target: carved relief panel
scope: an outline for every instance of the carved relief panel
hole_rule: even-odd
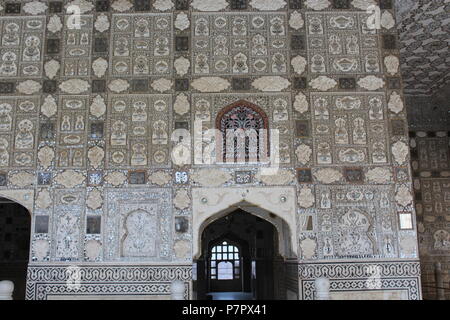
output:
[[[320,165],[326,165],[337,164],[341,165],[380,164],[389,164],[387,120],[384,94],[371,94],[337,93],[335,94],[311,94],[313,134],[314,138],[315,164]]]
[[[87,113],[88,100],[88,96],[62,96],[60,99],[60,105],[58,113],[57,132],[57,153],[56,166],[63,168],[82,168],[86,167],[86,149],[87,127],[88,111]]]
[[[112,95],[110,99],[111,111],[108,115],[108,143],[109,149],[107,162],[109,167],[125,167],[129,166],[138,167],[143,167],[151,164],[155,166],[167,166],[170,160],[169,151],[169,146],[171,130],[171,95],[144,95],[120,96]]]
[[[27,98],[19,97],[10,97],[2,99],[0,103],[0,167],[32,167],[35,163],[35,150],[37,143],[36,139],[37,125],[37,113],[39,109],[39,97],[32,96]]]
[[[37,78],[41,77],[42,73],[43,49],[44,43],[45,17],[22,18],[2,17],[0,20],[0,33],[1,37],[0,50],[0,77],[14,77]]]
[[[436,137],[434,138],[428,138],[424,139],[418,138],[416,140],[419,165],[420,170],[450,170],[450,161],[448,144],[449,140],[447,137]]]
[[[199,94],[193,95],[193,107],[192,122],[200,120],[203,128],[204,141],[203,145],[195,144],[193,148],[201,148],[205,158],[205,163],[207,163],[206,159],[215,159],[215,152],[214,147],[215,135],[205,130],[215,128],[216,117],[222,109],[230,105],[239,101],[248,102],[262,109],[269,119],[269,130],[278,130],[277,134],[279,139],[278,150],[281,165],[291,164],[292,140],[291,127],[292,111],[290,107],[291,103],[290,95],[286,94],[260,94],[257,96],[250,94],[233,94],[233,96],[222,94],[211,95]]]
[[[79,25],[72,22],[73,18],[72,16],[65,16],[65,28],[63,37],[63,57],[62,76],[66,78],[79,77],[89,77],[91,72],[91,50],[92,42],[93,16],[81,15],[79,19]]]
[[[194,74],[230,74],[234,75],[253,74],[286,74],[289,70],[288,39],[287,34],[286,15],[282,13],[272,14],[244,14],[226,13],[214,14],[194,13],[193,18],[193,25],[192,29],[193,45],[192,65]]]
[[[323,258],[385,257],[393,257],[398,256],[396,238],[396,232],[397,224],[392,196],[393,190],[392,186],[364,186],[360,187],[350,186],[334,187],[316,186],[318,230],[321,240],[319,244],[319,257]]]
[[[308,41],[308,58],[310,62],[309,71],[313,74],[328,74],[332,73],[343,74],[361,74],[368,73],[373,74],[382,72],[380,60],[378,38],[376,30],[372,30],[367,27],[367,19],[368,15],[365,13],[326,13],[320,14],[306,12],[306,18]]]
[[[82,223],[84,214],[84,208],[85,190],[80,190],[60,189],[55,191],[54,195],[55,199],[54,210],[55,216],[53,220],[53,235],[54,239],[53,246],[54,254],[56,261],[75,261],[81,258],[82,250],[82,239],[84,223]]]
[[[110,1],[83,1],[79,2],[82,11],[79,28],[68,23],[71,17],[54,14],[56,3],[48,2],[49,16],[12,17],[3,9],[0,19],[0,93],[5,95],[0,100],[0,170],[4,187],[33,186],[36,180],[41,189],[36,200],[40,213],[50,217],[51,259],[62,261],[150,261],[189,260],[192,235],[191,186],[237,186],[299,185],[296,196],[302,234],[298,238],[303,256],[311,259],[400,257],[393,196],[411,212],[412,205],[408,171],[408,147],[403,136],[406,132],[400,82],[394,78],[388,85],[397,89],[384,94],[383,67],[391,77],[399,76],[397,52],[382,53],[381,31],[370,30],[366,23],[365,5],[371,1],[209,1]],[[214,128],[220,111],[238,101],[246,101],[262,109],[271,130],[278,130],[279,142],[275,144],[283,169],[278,175],[264,177],[248,166],[230,168],[193,173],[187,165],[176,172],[147,170],[155,167],[170,168],[171,134],[174,128],[191,131],[195,120],[202,120],[203,132]],[[423,186],[423,207],[427,218],[436,222],[433,244],[437,250],[448,250],[447,184]],[[436,139],[436,145],[418,146],[423,170],[448,169],[449,154],[441,151],[443,144]],[[208,136],[209,141],[193,147],[214,159],[213,136]],[[179,189],[138,189],[137,185],[169,186],[173,178]],[[18,171],[35,167],[37,149],[40,172]],[[415,232],[408,228],[409,238],[404,243],[413,243]],[[40,5],[26,14],[47,11]],[[15,81],[14,77],[35,78],[31,81]],[[126,188],[105,191],[104,185]],[[390,150],[398,167],[391,168]],[[28,97],[13,97],[15,90]],[[71,190],[86,183],[86,190]],[[177,214],[178,223],[173,223],[172,213]],[[396,137],[389,142],[389,133]],[[394,188],[394,181],[403,183]],[[109,172],[105,169],[124,169]]]
[[[131,76],[157,76],[170,75],[172,72],[172,66],[171,55],[173,51],[172,26],[172,14],[161,14],[129,15],[115,14],[112,19],[112,34],[110,56],[110,72],[112,76],[118,76],[122,77]]]
[[[148,261],[161,260],[168,260],[172,259],[172,248],[173,240],[172,238],[173,218],[171,214],[172,200],[171,191],[167,189],[107,189],[106,196],[107,205],[104,212],[105,216],[104,231],[102,235],[105,246],[104,253],[104,260],[108,261],[127,260]]]

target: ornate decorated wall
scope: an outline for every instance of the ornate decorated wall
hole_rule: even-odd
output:
[[[450,280],[449,276],[450,264],[450,258],[449,254],[450,246],[450,157],[449,149],[450,141],[448,131],[411,131],[410,136],[411,155],[414,185],[414,189],[418,227],[419,249],[422,273],[423,297],[427,299],[448,298]],[[442,279],[438,281],[438,273]]]
[[[75,297],[119,297],[168,299],[171,280],[180,279],[186,283],[186,298],[192,298],[192,262],[203,211],[210,216],[242,201],[271,210],[287,224],[292,251],[288,255],[289,297],[314,299],[314,279],[323,275],[331,279],[331,290],[335,298],[354,298],[357,291],[365,298],[421,299],[416,226],[406,120],[399,63],[399,47],[392,0],[144,0],[0,1],[0,195],[32,204],[32,237],[27,289],[27,299],[45,299]],[[196,149],[205,152],[204,144],[193,141],[196,121],[202,121],[201,129],[215,128],[223,108],[238,102],[263,114],[269,128],[278,130],[279,169],[274,176],[261,173],[262,164],[233,164],[211,165],[194,163]],[[381,5],[379,29],[370,27],[379,20],[365,10],[372,4]],[[185,162],[172,161],[174,152],[186,156]],[[271,192],[266,206],[260,205],[263,192]],[[238,188],[249,193],[236,194]]]

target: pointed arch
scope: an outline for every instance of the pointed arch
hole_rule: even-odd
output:
[[[201,235],[205,228],[213,222],[229,214],[238,208],[242,209],[248,213],[259,217],[267,221],[273,225],[277,231],[279,236],[278,242],[281,255],[288,259],[297,257],[298,253],[296,226],[296,216],[295,191],[290,187],[261,188],[255,187],[253,188],[194,188],[192,193],[193,199],[193,259],[199,258],[201,254]]]

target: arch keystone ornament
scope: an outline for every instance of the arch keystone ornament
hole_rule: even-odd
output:
[[[204,229],[211,223],[229,214],[238,208],[255,215],[259,216],[277,226],[271,219],[279,218],[287,224],[289,230],[290,252],[286,252],[286,258],[292,257],[296,257],[298,253],[298,247],[296,231],[296,192],[294,187],[270,187],[262,188],[255,187],[251,188],[192,188],[192,221],[193,243],[193,259],[199,258],[201,254],[201,235]],[[262,216],[257,212],[261,210],[269,214],[268,217]],[[279,242],[282,242],[282,234],[281,230],[277,230],[279,235]],[[276,217],[270,219],[274,214]]]

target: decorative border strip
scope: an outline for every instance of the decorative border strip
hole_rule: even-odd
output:
[[[376,261],[372,262],[339,262],[304,264],[299,264],[298,268],[301,291],[301,298],[304,300],[314,300],[315,290],[314,279],[321,277],[325,277],[330,279],[330,291],[362,291],[385,290],[404,290],[408,291],[408,299],[413,300],[421,300],[421,286],[420,282],[421,272],[419,261]],[[379,280],[381,285],[379,289],[372,289],[367,287],[368,281],[372,279],[374,276],[379,277],[374,280]]]
[[[46,265],[42,266],[29,266],[27,277],[27,285],[26,300],[46,300],[51,295],[127,295],[170,295],[170,283],[175,280],[180,280],[185,282],[185,298],[190,299],[192,273],[192,265],[184,265],[131,266],[127,265],[121,266],[107,266],[103,265],[95,266],[77,266],[79,273],[80,285],[75,287],[68,286],[67,283],[70,279],[69,267],[76,267],[69,265]]]
[[[361,262],[337,262],[321,263],[299,264],[299,279],[304,280],[315,279],[322,276],[333,279],[343,279],[366,278],[372,275],[368,271],[369,268],[380,268],[380,276],[385,277],[420,277],[420,261],[379,261],[369,262],[363,261]]]
[[[357,291],[366,292],[371,292],[379,290],[383,290],[387,291],[392,290],[405,290],[408,294],[408,300],[420,300],[421,298],[419,280],[418,278],[403,278],[399,279],[381,279],[381,288],[376,290],[367,288],[367,279],[334,280],[330,281],[330,291],[333,292]],[[313,280],[309,280],[302,283],[302,290],[303,300],[315,300],[315,285]]]
[[[135,296],[170,295],[170,284],[164,283],[156,283],[148,284],[144,283],[138,284],[121,283],[117,284],[92,284],[94,283],[84,284],[78,289],[67,290],[67,284],[60,284],[55,283],[51,284],[37,284],[31,289],[36,293],[32,299],[28,294],[30,287],[27,284],[27,299],[40,300],[47,300],[51,296],[59,296],[57,297],[66,296],[68,297],[73,296],[89,296],[93,295],[101,297],[102,296],[131,296],[129,295]],[[189,298],[190,289],[188,284],[185,291],[185,299]]]

